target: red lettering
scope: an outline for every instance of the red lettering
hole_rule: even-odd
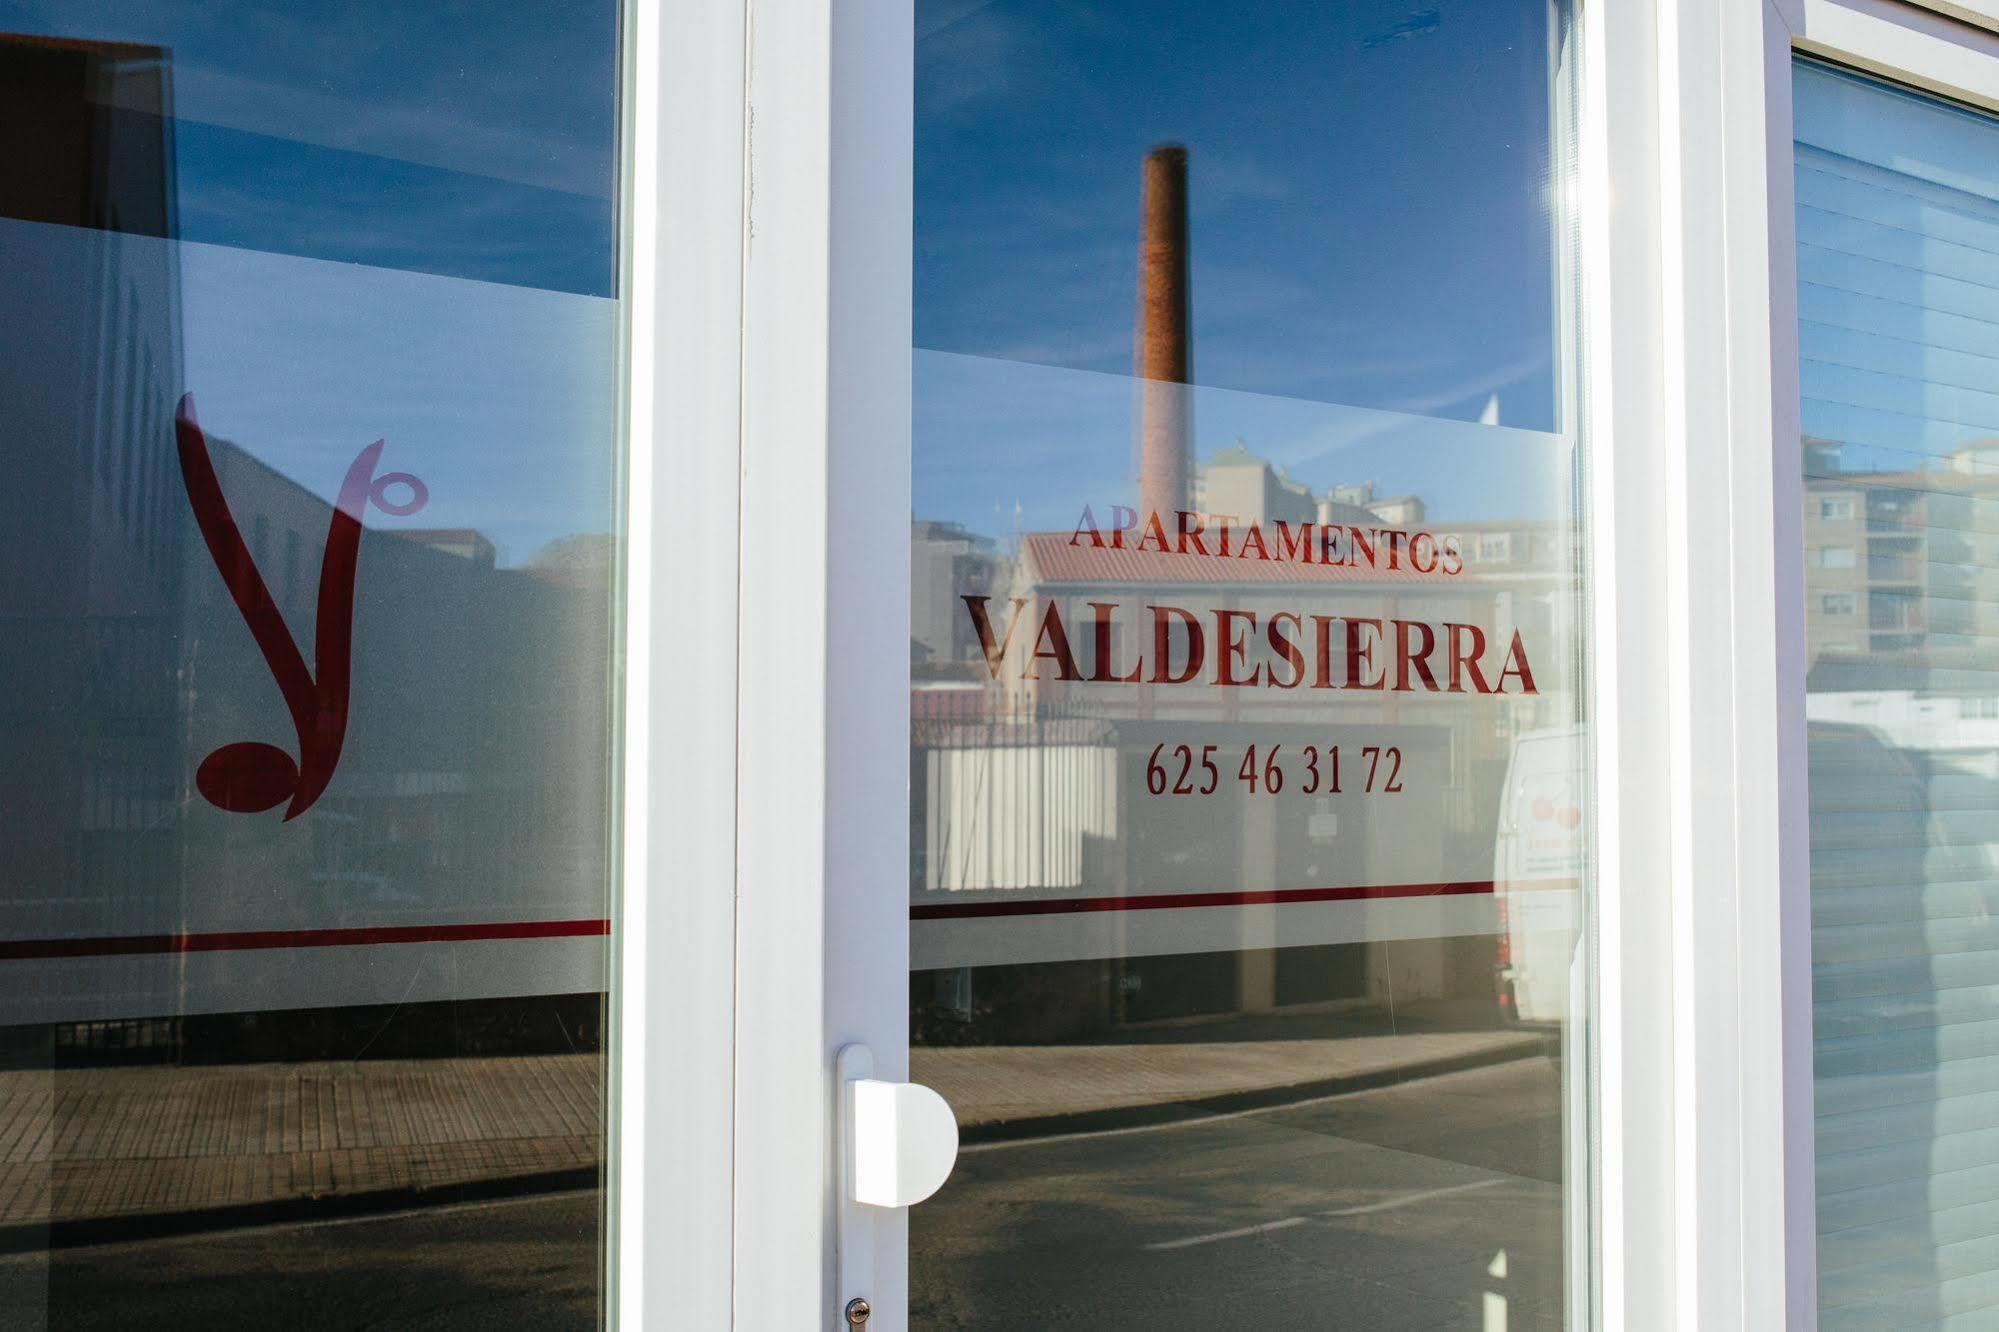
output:
[[[1246,645],[1233,629],[1233,621],[1246,620],[1248,632],[1253,634],[1256,626],[1256,613],[1247,611],[1220,609],[1215,612],[1217,628],[1218,648],[1215,683],[1222,687],[1256,686],[1262,676],[1262,666],[1257,666],[1247,678],[1237,677],[1234,669],[1244,654]]]
[[[1023,609],[1027,604],[1026,599],[1016,598],[1011,600],[1012,612],[1004,635],[996,647],[986,608],[989,596],[962,596],[973,620],[991,676],[995,679]]]
[[[1520,692],[1524,694],[1538,694],[1527,660],[1520,634],[1516,631],[1513,635],[1506,660],[1502,668],[1494,692],[1505,693],[1505,683],[1509,676],[1518,676],[1522,686]]]
[[[1448,692],[1465,692],[1461,682],[1462,674],[1469,674],[1473,689],[1482,694],[1494,692],[1484,677],[1479,660],[1485,651],[1486,643],[1482,630],[1472,625],[1447,623],[1445,627],[1447,644],[1448,668]]]
[[[1204,634],[1198,619],[1186,610],[1171,606],[1149,605],[1154,621],[1154,670],[1150,683],[1161,684],[1181,684],[1193,679],[1200,671],[1204,663]],[[1169,617],[1177,617],[1186,627],[1189,641],[1188,658],[1184,671],[1178,674],[1170,673],[1172,632]]]
[[[1055,661],[1058,671],[1058,680],[1075,680],[1083,678],[1071,650],[1059,611],[1059,603],[1051,600],[1047,604],[1032,654],[1024,674],[1025,678],[1040,678],[1035,664],[1044,659]]]
[[[1178,530],[1177,552],[1183,555],[1187,553],[1187,547],[1190,540],[1197,553],[1204,555],[1209,554],[1200,538],[1205,528],[1198,515],[1185,511],[1176,511],[1176,523]]]
[[[1292,668],[1292,679],[1280,682],[1274,663],[1265,676],[1266,686],[1289,689],[1297,687],[1304,679],[1306,672],[1303,656],[1292,637],[1281,629],[1287,620],[1293,629],[1302,628],[1302,622],[1296,614],[1278,613],[1271,617],[1267,625],[1267,637],[1271,650]]]
[[[1116,609],[1116,603],[1089,602],[1094,613],[1093,622],[1094,653],[1092,681],[1099,683],[1127,683],[1139,681],[1142,673],[1142,664],[1136,665],[1129,674],[1121,676],[1114,675],[1113,656],[1113,640],[1115,627],[1112,617]]]
[[[1335,688],[1331,672],[1332,650],[1332,627],[1338,618],[1314,614],[1312,618],[1316,643],[1317,674],[1312,688],[1320,689]]]
[[[1372,627],[1377,642],[1381,641],[1383,626],[1380,620],[1349,617],[1346,622],[1347,666],[1345,689],[1382,690],[1386,685],[1385,672],[1368,683],[1361,679],[1363,669],[1373,665],[1373,644],[1363,643],[1362,626]]]
[[[1438,553],[1435,539],[1429,532],[1419,532],[1410,539],[1409,554],[1411,566],[1418,572],[1427,574],[1434,571],[1438,562]],[[1422,554],[1424,542],[1429,544],[1429,557],[1426,564]]]
[[[1396,682],[1394,688],[1401,692],[1409,692],[1411,668],[1429,691],[1436,692],[1439,687],[1426,658],[1436,647],[1436,635],[1427,623],[1398,620],[1393,621],[1396,638]],[[1410,639],[1412,629],[1420,635],[1421,647],[1412,651]]]

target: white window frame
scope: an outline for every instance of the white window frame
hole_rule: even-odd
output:
[[[1793,55],[1810,55],[1873,74],[1901,86],[1999,112],[1999,5],[1990,0],[1920,0],[1912,5],[1885,0],[1772,0],[1773,22],[1765,28],[1772,89],[1767,100],[1773,284],[1771,301],[1777,487],[1801,490],[1798,366],[1790,74]],[[1789,1325],[1816,1327],[1816,1236],[1810,1002],[1811,923],[1803,744],[1805,665],[1802,641],[1786,642],[1780,698],[1795,755],[1784,771],[1791,830],[1784,838],[1785,876],[1782,917],[1745,940],[1745,957],[1784,956],[1787,981],[1785,1084],[1785,1212],[1791,1252],[1787,1272]],[[1795,602],[1802,601],[1801,542],[1780,537],[1776,549],[1779,589]]]
[[[626,186],[621,192],[621,284],[627,432],[622,887],[614,920],[607,1188],[606,1315],[612,1328],[735,1326],[736,914],[738,511],[741,496],[746,9],[741,0],[627,0],[623,13],[622,115]]]
[[[628,11],[630,470],[625,888],[617,926],[610,1300],[617,1326],[834,1327],[832,1059],[847,1040],[871,1044],[880,1077],[907,1076],[906,753],[907,698],[912,4],[907,0],[630,0]],[[1799,50],[1999,111],[1999,8],[1979,0],[1580,0],[1583,80],[1576,209],[1583,246],[1598,869],[1596,1010],[1592,1016],[1595,1322],[1608,1327],[1805,1328],[1815,1325],[1809,894],[1803,711],[1804,594],[1791,182],[1790,58]],[[906,1235],[901,1214],[885,1213],[876,1236],[870,1329],[905,1327]]]
[[[1988,0],[1918,6],[1885,0],[1656,0],[1655,6],[1596,3],[1590,27],[1594,77],[1585,110],[1587,237],[1618,244],[1593,253],[1590,340],[1599,645],[1601,932],[1599,953],[1600,1289],[1606,1326],[1805,1329],[1816,1325],[1810,906],[1804,719],[1804,566],[1792,178],[1791,68],[1794,52],[1819,56],[1928,92],[1999,110],[1999,23]]]

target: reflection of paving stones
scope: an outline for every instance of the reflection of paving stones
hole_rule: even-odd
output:
[[[444,1189],[477,1181],[589,1170],[602,1159],[601,1056],[554,1056],[189,1067],[98,1068],[0,1073],[0,1225],[17,1226],[248,1207],[293,1199]]]
[[[1515,1030],[1399,1034],[1345,1034],[1317,1038],[1221,1039],[1147,1043],[918,1048],[911,1051],[911,1078],[937,1090],[951,1104],[963,1128],[1180,1103],[1219,1100],[1289,1088],[1365,1080],[1394,1081],[1398,1073],[1418,1074],[1530,1055],[1548,1047],[1548,1036]]]

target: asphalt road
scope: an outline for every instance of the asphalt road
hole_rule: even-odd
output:
[[[356,1219],[260,1227],[168,1239],[86,1246],[0,1260],[0,1328],[28,1332],[112,1329],[421,1329],[425,1332],[500,1332],[504,1329],[587,1328],[597,1326],[598,1194],[594,1190],[423,1209]]]
[[[911,1213],[912,1323],[917,1328],[1036,1329],[1559,1328],[1562,1297],[1558,1073],[1539,1057],[1312,1103],[1179,1126],[972,1148],[942,1191]]]
[[[1443,1328],[1518,1329],[1560,1326],[1559,1093],[1553,1064],[1536,1058],[1308,1104],[1184,1124],[968,1148],[950,1184],[912,1215],[912,1318],[917,1329]],[[108,1328],[468,1329],[592,1327],[597,1319],[597,1196],[593,1191],[444,1207],[363,1218],[88,1247],[0,1259],[0,1327],[33,1331]]]

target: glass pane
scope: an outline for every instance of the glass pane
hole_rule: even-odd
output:
[[[911,877],[912,1071],[955,1106],[965,1146],[952,1181],[910,1216],[912,1321],[923,1327],[1560,1326],[1587,1309],[1583,924],[1589,869],[1571,235],[1561,207],[1572,141],[1566,16],[1540,0],[1427,10],[1380,4],[1243,9],[1195,3],[918,2],[916,61]]]
[[[1822,1328],[1990,1326],[1999,1315],[1999,1136],[1992,1131],[1999,1004],[1999,620],[1999,296],[1999,121],[1813,63],[1795,66],[1796,187],[1805,508],[1820,1317]]]
[[[0,1304],[7,1327],[594,1326],[601,1305],[605,952],[612,884],[618,383],[616,377],[617,5],[0,1],[0,449],[12,480],[0,498],[0,708]]]

